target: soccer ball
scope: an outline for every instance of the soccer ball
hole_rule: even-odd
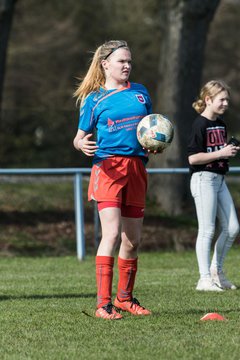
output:
[[[146,149],[150,151],[162,152],[163,150],[171,144],[174,135],[174,131],[172,123],[164,116],[160,114],[151,114],[144,117],[139,123],[137,127],[137,137],[140,144]]]

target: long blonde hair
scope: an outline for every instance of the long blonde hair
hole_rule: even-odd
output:
[[[230,89],[228,85],[222,80],[211,80],[204,85],[201,90],[198,98],[194,103],[193,101],[192,107],[200,114],[205,110],[206,106],[205,100],[206,96],[208,96],[212,99],[218,94],[222,91],[227,91],[230,96]]]
[[[122,40],[111,40],[98,47],[94,54],[89,68],[84,78],[80,80],[80,82],[76,90],[72,96],[77,97],[76,104],[80,103],[80,107],[88,94],[94,91],[99,91],[100,87],[104,85],[106,80],[104,71],[101,64],[102,60],[106,59],[116,50],[123,47],[129,50],[127,42]]]

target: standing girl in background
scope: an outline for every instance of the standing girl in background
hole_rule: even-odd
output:
[[[190,141],[188,147],[188,151],[191,176],[191,192],[195,202],[196,210],[198,221],[198,233],[196,245],[196,251],[200,275],[196,289],[201,291],[223,291],[223,289],[236,289],[236,286],[226,279],[223,272],[223,266],[226,255],[228,251],[231,247],[239,231],[239,225],[233,201],[225,181],[224,176],[228,170],[228,159],[235,156],[240,148],[231,144],[227,145],[227,135],[226,126],[221,117],[227,109],[229,104],[229,88],[222,80],[208,82],[202,89],[198,100],[193,103],[193,108],[200,114],[193,123]],[[211,246],[215,231],[215,226],[216,218],[218,219],[220,228],[220,233],[215,245],[212,261],[210,261],[210,256]]]
[[[143,307],[132,295],[137,269],[138,255],[144,211],[147,185],[147,175],[145,167],[147,160],[147,153],[138,142],[136,132],[137,125],[142,118],[152,112],[151,100],[145,86],[128,81],[132,67],[131,53],[126,41],[110,41],[97,48],[88,71],[75,93],[77,100],[80,104],[80,114],[78,131],[74,140],[74,147],[88,156],[93,156],[93,164],[88,192],[88,199],[97,201],[102,233],[102,237],[96,254],[97,304],[96,317],[113,320],[123,318],[115,309],[116,308],[127,311],[134,315],[150,315],[150,311]],[[118,266],[119,276],[117,294],[113,306],[112,299],[112,285],[114,261],[114,254],[120,239],[121,240],[118,258]],[[95,127],[97,131],[97,142],[90,140]]]

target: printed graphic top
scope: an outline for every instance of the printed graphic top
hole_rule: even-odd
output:
[[[119,89],[111,90],[107,90],[102,88],[97,92],[93,92],[89,94],[80,110],[79,123],[78,128],[88,133],[92,133],[95,127],[97,130],[97,144],[98,148],[93,159],[93,164],[115,155],[126,156],[137,156],[141,157],[147,161],[148,155],[139,143],[137,139],[136,130],[138,124],[141,119],[152,112],[152,106],[150,97],[148,92],[144,86],[140,84],[128,82],[127,86]]]
[[[206,153],[206,152],[210,153],[221,149],[227,141],[227,132],[225,123],[220,119],[213,121],[209,120],[203,116],[199,115],[195,120],[193,124],[190,139],[188,146],[188,156],[191,155],[202,152]],[[207,164],[199,165],[190,165],[190,172],[208,171],[213,172],[220,174],[225,174],[228,170],[228,159],[220,159]]]

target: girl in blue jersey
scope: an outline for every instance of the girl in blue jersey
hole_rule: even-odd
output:
[[[219,80],[218,81],[212,80],[205,85],[202,89],[198,100],[192,104],[195,110],[200,114],[193,123],[191,136],[188,147],[188,151],[191,176],[191,192],[194,199],[197,213],[198,223],[198,233],[196,245],[196,251],[200,276],[196,289],[200,291],[221,291],[224,289],[236,289],[236,286],[227,279],[223,272],[223,266],[226,255],[239,231],[239,225],[233,201],[225,181],[224,176],[228,170],[228,159],[235,156],[240,148],[231,144],[227,145],[227,137],[226,126],[221,117],[228,108],[229,100],[229,88],[223,81]],[[216,218],[218,218],[220,228],[220,232],[215,245],[212,261],[210,261],[210,255],[211,245],[214,235]]]
[[[151,315],[150,311],[140,305],[139,301],[132,296],[137,268],[138,250],[144,213],[147,178],[145,166],[148,154],[137,141],[136,130],[138,123],[143,117],[152,112],[151,100],[147,90],[143,85],[128,82],[132,65],[131,53],[126,41],[108,41],[97,49],[93,57],[89,70],[77,89],[75,95],[80,106],[79,126],[74,142],[74,147],[88,156],[93,156],[93,164],[88,193],[89,200],[97,200],[102,232],[102,237],[96,254],[97,304],[96,317],[113,320],[123,318],[116,308],[129,312],[134,315]],[[120,247],[118,257],[118,266],[119,274],[117,294],[113,306],[112,299],[112,285],[114,261],[114,254],[120,239]],[[97,141],[92,140],[94,127],[97,131]]]

